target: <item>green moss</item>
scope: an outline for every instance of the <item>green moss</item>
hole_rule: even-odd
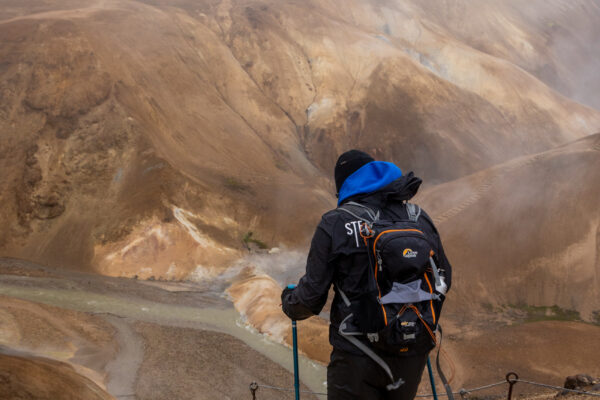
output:
[[[553,321],[582,321],[581,317],[578,311],[574,310],[563,309],[556,305],[550,306],[535,306],[524,304],[510,304],[507,306],[513,309],[524,313],[524,322]]]
[[[268,248],[267,244],[258,239],[254,238],[253,236],[253,232],[249,231],[243,236],[242,240],[247,247],[252,243],[259,247],[261,249],[268,249]]]
[[[275,164],[276,168],[277,168],[282,171],[288,171],[289,169],[286,164],[282,161],[277,160]]]
[[[248,191],[250,188],[246,185],[240,182],[234,178],[233,177],[229,177],[225,179],[224,183],[225,187],[231,190],[236,191],[242,192],[243,191]]]
[[[600,310],[597,310],[592,312],[592,323],[600,326]]]

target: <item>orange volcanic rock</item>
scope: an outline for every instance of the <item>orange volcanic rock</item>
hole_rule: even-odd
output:
[[[131,275],[146,267],[165,277],[172,267],[168,260],[174,252],[188,252],[177,260],[173,279],[188,276],[200,265],[209,269],[226,265],[230,259],[188,237],[176,250],[168,244],[192,231],[174,213],[175,208],[187,211],[198,234],[235,253],[244,247],[240,240],[249,232],[269,246],[304,244],[321,212],[334,203],[330,173],[338,152],[359,146],[380,158],[395,161],[432,181],[447,181],[524,154],[542,151],[594,132],[600,127],[600,113],[563,97],[517,65],[534,57],[503,57],[507,51],[484,52],[485,36],[438,23],[447,13],[444,8],[429,8],[417,2],[348,1],[341,10],[336,2],[224,1],[151,1],[94,0],[55,2],[26,0],[1,9],[0,130],[0,221],[6,228],[0,232],[0,252],[57,266],[119,274],[121,269]],[[507,7],[489,6],[485,12],[499,16],[485,21],[507,37],[503,43],[528,43],[510,21],[524,14]],[[557,16],[555,29],[576,30],[582,20],[595,22],[594,12],[579,14],[576,21]],[[540,63],[557,61],[536,42]],[[152,230],[170,233],[170,242],[147,234]],[[114,254],[126,255],[111,267]],[[578,42],[579,53],[586,49]]]
[[[77,373],[70,365],[50,359],[35,357],[24,357],[12,355],[0,354],[0,397],[4,399],[21,399],[26,400],[45,399],[68,400],[114,400],[115,398],[103,390],[89,379]]]
[[[0,334],[0,354],[19,356],[15,358],[5,358],[0,364],[7,369],[18,368],[28,369],[30,364],[35,364],[39,374],[65,374],[73,380],[87,386],[89,380],[104,390],[107,382],[107,365],[117,352],[118,345],[113,340],[115,329],[107,322],[101,318],[78,312],[12,298],[1,295],[2,304],[0,315],[2,330]],[[13,376],[8,375],[15,385],[24,385],[25,375],[18,375],[22,372]],[[38,390],[57,390],[52,383],[46,382],[49,378],[42,378],[43,382]],[[11,353],[7,348],[16,349],[16,354]]]
[[[292,333],[290,319],[282,312],[280,298],[282,288],[271,278],[265,275],[247,277],[234,283],[227,291],[232,298],[235,308],[246,317],[248,322],[260,332],[268,335],[274,340],[292,345]],[[331,349],[328,336],[328,322],[318,317],[314,317],[298,322],[298,328],[301,333],[298,338],[300,350],[310,358],[324,363],[328,362]]]

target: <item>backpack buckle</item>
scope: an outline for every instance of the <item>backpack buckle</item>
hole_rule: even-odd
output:
[[[379,334],[377,333],[367,333],[367,337],[371,343],[380,341],[379,340]]]
[[[364,239],[368,239],[373,237],[374,235],[374,230],[372,229],[373,223],[363,222],[359,225],[359,230],[360,236]]]

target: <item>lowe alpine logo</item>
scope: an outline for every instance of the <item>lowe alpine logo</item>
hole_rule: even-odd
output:
[[[418,252],[413,250],[409,248],[405,248],[403,252],[403,257],[408,258],[416,258],[418,254]]]

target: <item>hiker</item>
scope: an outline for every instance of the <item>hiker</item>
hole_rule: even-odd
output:
[[[327,370],[328,399],[414,399],[430,351],[436,344],[435,332],[445,294],[451,283],[451,267],[446,257],[437,231],[430,217],[417,206],[406,202],[415,195],[422,182],[412,172],[404,175],[394,163],[376,161],[368,154],[358,150],[351,150],[339,156],[334,173],[338,199],[338,208],[325,213],[313,237],[307,260],[306,272],[296,287],[287,287],[281,294],[283,312],[293,320],[301,320],[320,313],[326,302],[331,283],[335,294],[331,305],[329,339],[333,348]]]

